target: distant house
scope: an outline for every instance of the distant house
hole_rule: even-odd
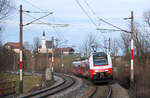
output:
[[[45,36],[45,32],[43,32],[42,41],[42,45],[39,47],[38,52],[41,53],[52,53],[52,41],[47,41]]]
[[[67,47],[63,48],[55,48],[55,53],[57,54],[70,55],[74,54],[74,49],[71,47]]]
[[[20,43],[18,42],[8,42],[3,46],[7,49],[13,50],[15,53],[19,53],[20,51]],[[27,49],[24,49],[25,54],[26,53],[27,53],[31,52]]]
[[[19,47],[19,43],[17,42],[8,42],[3,46],[7,49],[10,49],[17,53],[19,53],[19,49],[20,51]]]

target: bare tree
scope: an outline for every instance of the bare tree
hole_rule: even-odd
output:
[[[145,23],[147,23],[150,27],[150,11],[146,11],[146,13],[145,11],[143,15]]]
[[[147,59],[147,54],[149,46],[148,47],[149,39],[150,38],[147,38],[150,32],[145,28],[140,25],[136,23],[135,22],[134,29],[134,39],[135,43],[136,53],[137,63],[141,64],[139,63],[145,64]]]
[[[149,31],[145,28],[143,27],[139,24],[135,22],[134,23],[134,51],[135,49],[134,53],[136,61],[137,64],[142,65],[140,64],[145,64],[147,59],[147,54],[149,45],[148,47],[148,45],[149,41],[147,37],[148,37]],[[131,45],[130,44],[131,38],[129,37],[131,37],[129,33],[122,33],[121,38],[122,36],[123,46],[125,46],[121,49],[124,49],[125,57],[125,58],[128,62],[130,58],[130,52],[131,54],[130,49]]]
[[[30,50],[30,46],[29,42],[24,42],[24,45],[23,45],[25,49]]]
[[[2,28],[4,28],[2,26],[4,25],[0,24],[0,68],[1,70],[0,71],[12,70],[13,69],[12,66],[9,66],[13,64],[13,60],[15,60],[12,58],[16,57],[13,55],[16,54],[12,51],[6,49],[2,46],[1,39]],[[11,10],[10,5],[11,3],[9,2],[13,0],[0,0],[0,22],[4,20],[5,18],[6,20],[6,18],[10,12]]]
[[[0,20],[5,19],[7,17],[11,10],[11,4],[10,0],[0,0]]]
[[[40,47],[40,41],[39,37],[35,37],[34,40],[34,50],[38,52],[38,48]]]
[[[125,57],[126,60],[130,59],[129,58],[130,50],[130,34],[126,33],[122,33],[121,36],[123,44],[123,46],[121,47],[124,53]]]
[[[10,12],[12,10],[10,6],[11,6],[11,2],[9,2],[13,0],[0,0],[0,21],[5,20],[3,19],[7,19],[6,18]],[[0,32],[2,31],[2,24],[0,24]],[[1,34],[0,34],[0,38],[1,38]]]
[[[96,40],[96,35],[88,34],[90,35],[87,35],[85,40],[83,40],[82,45],[81,43],[80,50],[81,54],[84,54],[84,56],[89,56],[92,51],[93,51],[92,47],[94,44],[94,50],[96,50],[100,47],[100,43],[99,43],[97,38]]]
[[[111,42],[111,47],[110,45],[111,49],[111,52],[112,56],[117,56],[119,48],[118,43],[119,43],[117,39],[113,39]]]

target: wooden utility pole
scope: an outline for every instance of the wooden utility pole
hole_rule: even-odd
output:
[[[52,77],[52,81],[54,78],[54,37],[52,37],[52,58],[51,67]]]
[[[131,75],[130,79],[131,77],[131,82],[134,82],[134,72],[133,59],[133,44],[135,43],[133,43],[134,29],[133,23],[134,21],[133,11],[131,11]]]
[[[22,41],[23,41],[22,37],[23,29],[23,25],[22,20],[23,22],[22,17],[22,5],[20,5],[20,63],[19,61],[20,67],[20,77],[19,88],[19,92],[22,93],[23,93],[23,48]]]

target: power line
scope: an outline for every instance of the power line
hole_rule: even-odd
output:
[[[98,20],[98,17],[92,8],[88,3],[86,0],[83,0],[92,13],[94,15],[95,15]],[[96,35],[98,35],[99,32],[97,32]],[[97,38],[98,36],[95,37]],[[100,25],[99,23],[98,25]]]
[[[60,38],[63,40],[63,39],[66,40],[63,34],[60,33],[62,32],[58,29],[54,27],[53,28],[55,32],[59,37]],[[55,17],[54,14],[52,15],[53,19],[52,18],[53,23],[56,23]],[[59,34],[58,32],[59,30]]]
[[[89,19],[93,24],[93,25],[97,27],[97,25],[93,20],[88,14],[84,8],[82,6],[78,0],[75,0],[76,2],[82,10],[87,16]]]
[[[51,13],[49,12],[44,12],[32,11],[24,11],[23,9],[23,12],[30,13]]]
[[[86,0],[84,0],[85,3],[94,15],[97,17],[96,13],[94,11],[91,7]]]
[[[45,15],[34,20],[24,25],[25,26],[33,23],[34,22],[39,20],[50,15],[51,14],[53,13],[49,13]]]
[[[99,17],[98,17],[92,8],[86,0],[84,0],[84,1],[93,14],[100,20],[98,21],[101,21],[111,26],[120,30],[121,31],[123,31],[129,33],[129,31],[127,31],[119,27],[114,25],[111,23],[110,23]],[[116,31],[115,29],[114,31]]]
[[[34,17],[26,13],[23,13],[26,15],[30,17],[31,17],[31,18],[36,20],[37,18]],[[38,20],[41,24],[45,24],[43,21],[39,20]]]
[[[53,28],[53,29],[59,38],[63,40],[64,39],[65,40],[64,36],[62,34],[61,36],[59,32],[58,34],[58,32],[54,26],[50,26],[52,24],[48,23],[50,24],[45,23],[49,26],[48,27]],[[26,15],[34,19],[38,19],[26,13],[23,13]],[[39,20],[37,20],[41,22],[38,24],[45,24],[43,21]],[[54,21],[55,21],[55,20],[54,19]]]
[[[45,13],[45,10],[40,8],[40,7],[37,6],[33,4],[27,0],[24,0],[25,2],[29,4],[33,7],[38,9],[43,12],[44,11]],[[52,26],[52,27],[56,33],[56,34],[60,37],[58,38],[63,37],[62,39],[64,39],[64,38],[63,34],[62,37],[58,32],[54,26]],[[46,24],[42,22],[40,23],[38,24]],[[46,23],[48,25],[52,25],[50,23]],[[35,19],[34,17],[30,16],[31,17]],[[31,13],[35,13],[37,12],[33,12]],[[56,21],[54,20],[53,20],[54,22]],[[29,15],[28,14],[28,16],[29,16]],[[54,17],[54,16],[53,15],[53,17]]]
[[[32,18],[32,19],[36,19],[36,18],[26,13],[23,13],[26,15]],[[40,21],[40,20],[39,19],[39,21]]]
[[[32,13],[48,13],[44,11],[46,10],[44,10],[33,4],[27,0],[24,0],[25,2],[29,4],[33,7],[38,9],[43,12],[29,12]],[[64,39],[65,39],[64,36],[59,34],[55,27],[58,27],[56,26],[52,26],[52,27],[57,35],[58,35],[59,38]],[[49,23],[45,23],[41,21],[40,23],[35,23],[38,24],[45,24],[49,26],[49,27],[53,24]],[[30,15],[27,16],[29,16],[35,19],[37,18],[35,18]],[[60,28],[61,24],[60,24],[55,24],[58,25]],[[54,20],[53,20],[54,22],[56,21]],[[53,15],[53,17],[54,17],[54,16]],[[65,24],[65,26],[66,26],[66,25]]]
[[[107,29],[97,28],[97,30],[101,30],[108,31],[114,32],[112,31],[120,31],[122,30],[111,29]]]
[[[130,33],[130,32],[119,27],[115,25],[113,25],[113,24],[108,22],[103,19],[98,17],[99,20],[115,28],[120,30],[121,31],[128,33]]]
[[[59,34],[55,27],[52,27],[55,32],[62,41],[64,39],[65,40],[64,36],[61,34],[60,36],[60,32]]]
[[[40,10],[40,11],[44,11],[46,10],[42,9],[39,7],[33,4],[27,0],[25,0],[23,1],[29,4],[33,7]]]

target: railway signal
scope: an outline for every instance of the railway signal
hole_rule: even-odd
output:
[[[134,20],[133,11],[131,11],[131,17],[127,18],[123,18],[126,19],[124,20],[131,19],[131,33],[130,31],[131,35],[131,68],[130,79],[133,84],[134,81],[134,67],[133,56],[133,52],[134,40],[133,41],[134,33],[134,28],[133,24]]]
[[[22,50],[23,52],[22,39],[23,41],[22,37],[23,29],[22,16],[22,5],[20,5],[20,63],[19,61],[20,67],[20,77],[19,88],[19,92],[22,93],[23,93],[23,60],[22,62],[23,58],[23,55]]]
[[[25,11],[22,9],[22,5],[20,5],[20,43],[19,41],[20,45],[20,55],[19,66],[20,70],[18,71],[20,71],[19,76],[20,74],[19,78],[20,82],[19,80],[19,93],[23,93],[23,44],[22,46],[23,38],[23,26],[27,26],[28,25],[33,24],[37,21],[54,13],[52,12],[50,12],[47,14],[32,21],[24,25],[23,24],[23,12],[30,13],[30,11]],[[44,23],[42,24],[41,22],[40,24],[44,25],[44,24],[55,27],[65,27],[69,25],[67,24],[54,24]],[[53,61],[54,63],[54,58],[52,59]],[[54,65],[53,63],[52,65]]]
[[[22,13],[27,11],[23,11],[22,6],[21,4],[20,6],[20,59],[19,63],[20,69],[20,77],[19,81],[20,79],[19,86],[19,93],[23,93],[23,44],[22,46],[23,38],[23,26],[26,26],[33,23],[34,22],[39,20],[51,14],[52,14],[52,12],[48,14],[34,20],[24,25],[23,24],[23,14]]]
[[[133,60],[133,44],[134,46],[133,39],[134,33],[133,20],[134,19],[133,14],[133,10],[131,13],[131,82],[134,82],[134,73]]]
[[[54,79],[54,75],[53,77],[54,73],[54,37],[52,37],[52,56],[51,67],[52,77],[52,81]]]

